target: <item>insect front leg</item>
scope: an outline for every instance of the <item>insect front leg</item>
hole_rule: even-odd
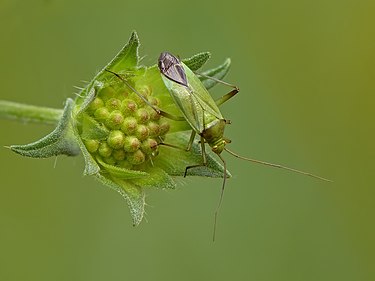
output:
[[[231,84],[221,80],[204,74],[197,73],[193,72],[197,75],[205,78],[210,79],[214,81],[230,87],[234,89],[232,91],[216,100],[215,99],[215,103],[219,106],[224,103],[228,100],[234,96],[239,92],[239,88],[235,85]]]

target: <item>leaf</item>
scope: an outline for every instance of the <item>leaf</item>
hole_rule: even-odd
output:
[[[208,76],[216,79],[221,80],[225,77],[229,70],[230,69],[231,61],[228,57],[224,63],[213,69],[208,70],[202,73],[203,76],[199,76],[199,73],[198,75],[204,86],[208,89],[212,88],[214,86],[219,82],[208,78],[204,76]]]
[[[62,116],[58,123],[56,128],[51,133],[39,140],[35,142],[25,145],[14,145],[10,146],[11,150],[23,156],[31,157],[36,158],[45,158],[62,154],[70,156],[75,156],[79,154],[80,150],[73,132],[71,121],[72,115],[72,110],[74,105],[74,101],[72,99],[68,98],[65,105]]]
[[[107,138],[109,134],[109,132],[107,128],[102,124],[101,124],[95,120],[95,119],[90,116],[86,114],[82,114],[82,129],[81,138],[85,140],[102,140]]]
[[[130,210],[131,218],[132,216],[133,225],[136,226],[142,221],[144,214],[145,198],[145,194],[141,187],[135,185],[130,182],[114,178],[108,178],[98,173],[99,174],[95,175],[98,180],[109,187],[120,193],[126,201]]]
[[[211,56],[212,55],[208,52],[201,52],[189,58],[181,60],[186,65],[193,71],[195,71],[201,68],[208,60]]]
[[[107,72],[106,69],[114,72],[118,72],[128,70],[133,70],[137,68],[139,60],[138,49],[140,44],[137,33],[133,31],[130,38],[128,42],[108,64],[100,71],[95,76],[87,86],[81,91],[77,97],[76,102],[79,107],[77,115],[81,114],[87,107],[95,97],[97,93],[99,88],[103,87],[104,85],[103,81],[105,81],[107,77],[111,77],[114,75]]]
[[[118,72],[122,70],[123,70],[131,68],[136,68],[138,64],[139,60],[138,49],[140,44],[139,39],[137,33],[133,31],[130,38],[128,42],[122,49],[106,67],[106,69],[110,69],[111,71]]]
[[[173,189],[177,186],[176,185],[172,178],[162,169],[155,166],[147,170],[148,176],[132,181],[135,183],[139,186],[141,186],[144,188],[148,188],[169,189]]]
[[[129,180],[130,179],[134,179],[143,178],[149,176],[149,174],[145,172],[134,170],[125,169],[120,167],[114,166],[106,163],[100,158],[102,157],[97,156],[96,159],[100,165],[104,167],[106,172],[107,172],[112,176],[121,179],[125,179]]]
[[[83,113],[95,98],[99,89],[101,89],[104,85],[103,83],[98,81],[94,79],[86,86],[78,96],[76,100],[77,108],[78,109],[76,113],[77,116]]]
[[[95,175],[99,173],[100,169],[99,165],[97,163],[90,153],[87,151],[86,147],[83,142],[79,135],[78,129],[76,125],[76,123],[74,127],[73,126],[73,131],[76,137],[76,140],[84,158],[85,166],[85,168],[83,174],[86,175]]]

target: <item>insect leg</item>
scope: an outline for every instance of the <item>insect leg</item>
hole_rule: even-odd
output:
[[[114,75],[118,78],[129,88],[136,94],[148,105],[159,114],[162,116],[172,120],[179,121],[185,121],[185,118],[183,117],[173,115],[163,111],[159,109],[153,105],[142,95],[122,77],[118,74],[110,70],[106,69],[104,70]]]
[[[207,161],[205,149],[205,143],[203,137],[201,137],[201,144],[202,154],[203,162],[202,164],[198,164],[189,166],[187,166],[185,170],[184,177],[186,177],[187,173],[188,170],[192,168],[198,167],[207,166]]]
[[[239,89],[235,89],[230,92],[219,98],[220,99],[215,100],[216,105],[219,106],[221,105],[237,94],[239,91]]]
[[[194,72],[197,76],[200,76],[205,78],[210,79],[214,81],[230,87],[231,87],[238,90],[236,91],[239,91],[239,88],[235,85],[231,84],[221,80],[207,75]]]
[[[193,129],[189,140],[188,145],[186,149],[186,151],[190,151],[195,138],[196,133]]]

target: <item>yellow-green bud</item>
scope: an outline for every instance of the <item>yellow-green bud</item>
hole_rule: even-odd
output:
[[[138,139],[142,141],[148,138],[149,134],[149,128],[148,130],[147,126],[143,125],[138,125],[136,129],[136,130],[135,134]]]
[[[118,110],[122,109],[121,108],[121,101],[119,99],[113,98],[111,98],[106,101],[106,107],[107,107],[109,111]]]
[[[123,122],[121,126],[121,130],[126,134],[128,135],[132,135],[135,131],[137,127],[137,120],[133,117],[126,117]]]
[[[141,143],[136,137],[132,136],[127,136],[129,137],[125,137],[124,144],[124,150],[128,152],[134,152],[138,150],[140,148],[141,144]]]
[[[99,92],[98,96],[104,100],[102,101],[106,101],[109,100],[109,99],[114,97],[116,94],[116,90],[115,92],[114,88],[109,86],[109,87],[102,88]]]
[[[160,135],[164,135],[169,131],[170,127],[169,121],[168,123],[166,120],[162,120],[164,121],[161,121],[159,125],[160,129]]]
[[[137,151],[131,154],[127,157],[127,159],[131,164],[136,165],[142,164],[145,160],[146,159],[145,155],[141,150],[137,150]]]
[[[97,140],[85,140],[84,143],[87,149],[90,153],[94,153],[98,150],[99,146],[99,141]]]
[[[110,147],[114,149],[118,149],[122,148],[125,142],[125,136],[123,132],[119,130],[115,130],[111,131],[108,137],[107,142]]]
[[[125,151],[122,149],[117,149],[119,150],[115,150],[112,152],[112,156],[113,156],[115,160],[120,161],[124,160],[126,155]]]
[[[90,112],[94,112],[98,109],[104,106],[104,103],[102,99],[98,97],[96,97],[90,104],[88,108],[88,109]]]
[[[142,123],[145,124],[150,118],[148,110],[145,109],[145,108],[141,108],[137,110],[135,114],[136,120],[137,118],[138,123]]]
[[[149,135],[152,137],[155,137],[160,135],[160,127],[157,123],[150,121],[152,122],[149,122],[147,126],[149,131]]]
[[[158,148],[158,144],[156,140],[150,138],[142,142],[141,148],[144,153],[146,154],[150,154]]]
[[[98,149],[99,155],[101,155],[103,157],[108,157],[110,156],[112,152],[112,148],[110,147],[109,146],[106,142],[104,142],[100,144]]]
[[[94,115],[97,120],[101,122],[105,122],[109,117],[110,113],[106,107],[102,107],[100,108],[99,108],[95,111]]]
[[[120,111],[116,110],[111,112],[106,122],[107,127],[111,129],[120,129],[122,124],[124,120],[124,117]]]
[[[126,116],[134,114],[138,108],[137,103],[134,101],[130,99],[124,99],[122,102],[121,110],[125,115]]]

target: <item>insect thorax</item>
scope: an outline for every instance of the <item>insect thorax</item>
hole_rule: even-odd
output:
[[[200,134],[210,146],[215,153],[220,154],[223,150],[227,142],[223,136],[224,136],[224,131],[226,123],[227,122],[223,119],[217,119],[208,124],[207,128],[203,130],[201,134]]]

